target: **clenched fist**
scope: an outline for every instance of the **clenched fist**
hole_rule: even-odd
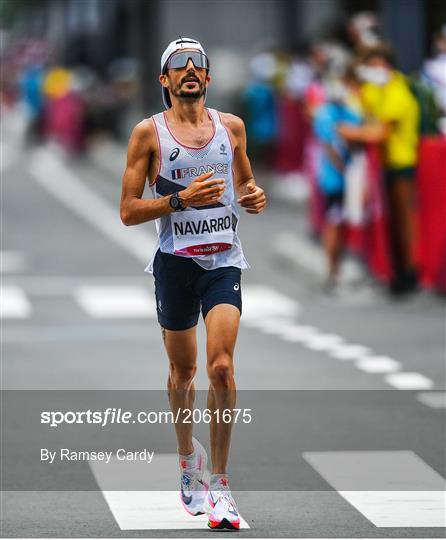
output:
[[[248,213],[254,214],[258,214],[264,210],[266,206],[266,196],[263,189],[251,182],[249,182],[246,187],[246,194],[240,197],[237,201]]]

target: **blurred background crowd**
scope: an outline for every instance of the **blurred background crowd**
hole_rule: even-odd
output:
[[[346,250],[356,254],[374,276],[387,283],[394,294],[413,292],[421,285],[446,293],[446,3],[432,0],[248,0],[213,2],[192,0],[1,0],[1,95],[2,115],[19,108],[27,119],[26,141],[32,145],[51,138],[73,155],[83,156],[104,137],[124,146],[133,124],[163,108],[158,80],[160,55],[167,43],[177,35],[199,38],[209,53],[213,78],[208,96],[210,106],[242,115],[247,126],[249,150],[258,181],[273,195],[300,210],[306,208],[309,234],[322,241],[327,261],[327,291],[337,287],[340,259]]]

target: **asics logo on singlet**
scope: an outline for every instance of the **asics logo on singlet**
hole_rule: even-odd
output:
[[[220,147],[220,154],[223,155],[227,155],[226,150],[226,148],[224,144],[221,144]]]
[[[228,174],[229,170],[228,164],[220,163],[216,163],[198,167],[191,167],[176,169],[171,171],[172,176],[172,180],[176,180],[187,177],[196,177],[207,173],[208,172],[213,172],[221,174]]]
[[[180,150],[178,147],[173,149],[169,157],[170,162],[171,161],[174,161],[178,156],[180,152]]]

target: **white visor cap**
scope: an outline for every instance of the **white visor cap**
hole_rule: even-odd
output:
[[[171,55],[176,52],[183,49],[195,49],[201,52],[206,55],[205,51],[201,44],[198,41],[191,38],[184,37],[173,41],[169,44],[163,53],[161,57],[161,73],[162,73],[167,62]],[[171,108],[171,102],[168,89],[163,87],[162,88],[162,96],[164,105],[166,109]],[[206,101],[206,90],[204,94],[204,98]]]

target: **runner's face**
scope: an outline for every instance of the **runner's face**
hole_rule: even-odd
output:
[[[210,80],[210,78],[205,68],[196,68],[191,59],[189,59],[187,65],[182,68],[172,69],[168,69],[166,74],[160,76],[160,81],[162,85],[169,89],[170,94],[179,98],[194,101],[200,99],[204,94]]]

